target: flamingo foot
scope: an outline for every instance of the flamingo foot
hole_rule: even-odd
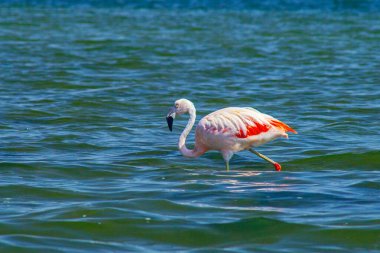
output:
[[[280,164],[275,162],[273,165],[274,165],[276,171],[281,171],[281,165]]]

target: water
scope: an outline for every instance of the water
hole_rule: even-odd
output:
[[[106,6],[75,4],[68,1],[62,8],[49,3],[42,5],[7,2],[0,10],[0,172],[0,252],[240,252],[380,252],[380,127],[380,15],[375,1],[361,3],[338,1],[315,8],[293,9],[284,4],[275,11],[276,1],[268,7],[226,8],[186,8],[156,8],[147,1],[142,9],[124,5]],[[283,171],[277,174],[271,166],[249,152],[242,152],[232,157],[230,173],[225,171],[223,160],[218,152],[210,152],[197,159],[186,159],[179,154],[175,143],[188,118],[175,119],[173,133],[168,131],[165,118],[168,108],[181,96],[194,101],[198,114],[197,120],[214,110],[229,106],[251,106],[277,117],[295,128],[300,133],[268,144],[257,149],[282,164]],[[193,133],[188,142],[193,143]]]

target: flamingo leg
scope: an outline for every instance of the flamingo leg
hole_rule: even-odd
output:
[[[229,161],[226,161],[226,171],[229,172]]]
[[[255,154],[261,158],[265,160],[274,165],[276,171],[281,171],[281,166],[280,164],[276,162],[264,155],[252,149],[247,149],[251,152]]]
[[[229,170],[229,162],[232,157],[234,153],[232,151],[228,150],[222,150],[221,152],[223,157],[226,164],[226,169],[228,173]]]

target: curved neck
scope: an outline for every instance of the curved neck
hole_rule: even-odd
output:
[[[192,128],[195,122],[196,116],[196,112],[195,108],[193,108],[189,110],[190,117],[187,124],[185,128],[180,136],[178,144],[180,151],[184,156],[189,157],[196,157],[202,154],[202,153],[198,151],[197,145],[196,144],[193,150],[191,150],[187,148],[185,143],[186,141],[186,139]]]

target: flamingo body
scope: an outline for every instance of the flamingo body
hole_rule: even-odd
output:
[[[237,152],[259,146],[277,138],[282,137],[288,138],[287,132],[298,133],[286,124],[276,119],[269,115],[260,112],[250,107],[230,107],[218,110],[207,115],[200,120],[196,128],[195,141],[195,145],[193,150],[188,150],[185,145],[185,140],[195,121],[195,108],[191,101],[184,99],[176,100],[175,106],[167,116],[174,112],[175,114],[190,113],[190,121],[181,135],[179,142],[179,148],[184,156],[192,157],[196,157],[204,153],[209,150],[217,150],[221,152],[225,161],[228,169],[229,167],[228,163],[233,154]],[[281,170],[281,166],[268,158],[273,163],[277,170]]]
[[[250,148],[259,146],[279,137],[289,137],[286,133],[288,131],[296,132],[295,131],[280,121],[268,115],[262,113],[252,108],[230,107],[213,112],[201,119],[196,128],[196,143],[198,142],[209,150],[229,150],[236,152]]]

